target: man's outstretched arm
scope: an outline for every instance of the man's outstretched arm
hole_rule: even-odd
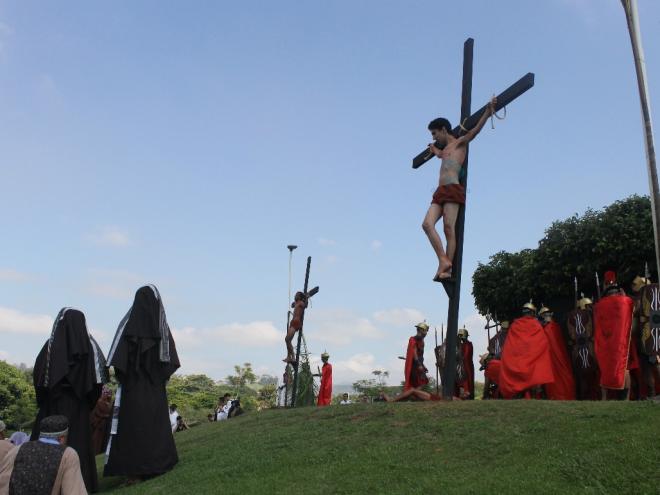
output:
[[[464,145],[468,143],[474,139],[478,134],[481,130],[485,124],[488,118],[494,113],[494,109],[497,102],[497,98],[493,97],[489,103],[487,110],[484,112],[477,123],[474,128],[470,129],[466,134],[459,138],[459,142]]]

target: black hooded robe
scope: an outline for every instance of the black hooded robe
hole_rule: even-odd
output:
[[[34,367],[33,378],[37,401],[39,408],[30,440],[39,439],[39,426],[41,419],[51,415],[65,415],[69,422],[68,445],[76,450],[79,457],[82,475],[88,492],[96,492],[98,487],[97,472],[91,438],[90,414],[100,395],[102,386],[107,380],[104,356],[88,332],[84,314],[78,310],[70,308],[63,308],[56,318],[50,338],[45,344],[37,357]]]
[[[133,305],[120,324],[114,339],[108,360],[109,365],[114,366],[116,376],[120,384],[115,400],[110,440],[108,445],[104,476],[120,476],[143,477],[161,474],[170,470],[179,461],[170,424],[166,386],[167,380],[180,365],[174,342],[166,318],[160,295],[154,286],[144,286],[137,291]]]

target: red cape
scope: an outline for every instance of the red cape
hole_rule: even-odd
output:
[[[413,388],[417,388],[428,383],[428,379],[425,372],[421,372],[417,370],[414,363],[415,351],[419,351],[417,340],[414,336],[409,339],[406,355],[405,368],[404,372],[405,376],[404,391]],[[422,348],[421,351],[423,355],[423,341],[419,344]],[[423,356],[418,356],[422,362],[423,360]]]
[[[329,363],[325,363],[322,368],[320,385],[318,397],[318,401],[317,406],[323,406],[330,405],[332,397],[332,365]]]
[[[495,384],[499,384],[499,379],[501,368],[501,360],[494,358],[489,361],[485,371],[485,377]]]
[[[594,330],[595,352],[600,370],[600,386],[610,389],[623,389],[626,369],[628,364],[629,350],[631,336],[633,301],[630,297],[623,295],[613,295],[604,297],[594,305]]]
[[[463,387],[465,392],[469,394],[470,398],[474,398],[474,374],[473,351],[473,346],[472,342],[468,341],[463,343],[461,347],[462,350],[463,366],[465,373],[465,380],[460,383],[457,382],[455,386],[457,394],[460,387]]]
[[[523,316],[512,323],[508,331],[501,359],[501,368],[498,380],[495,380],[503,397],[510,398],[534,386],[552,383],[554,378],[548,340],[543,328],[536,318],[529,316]]]
[[[404,391],[414,387],[411,382],[412,375],[413,363],[415,354],[416,344],[416,337],[410,337],[407,348],[405,365],[404,376],[405,376]]]
[[[572,368],[567,349],[561,328],[557,322],[553,321],[545,325],[544,330],[547,337],[550,350],[554,378],[554,382],[546,384],[545,388],[548,398],[552,400],[575,400],[575,383]]]

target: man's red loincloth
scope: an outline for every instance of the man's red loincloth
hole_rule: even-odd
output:
[[[461,184],[448,184],[444,185],[440,185],[433,194],[432,204],[437,204],[441,206],[446,203],[454,203],[464,205],[465,203],[465,187]]]

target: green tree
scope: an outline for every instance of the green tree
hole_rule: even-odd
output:
[[[578,278],[578,291],[590,296],[596,294],[595,273],[602,275],[605,270],[612,269],[617,272],[619,281],[626,288],[635,276],[643,273],[645,263],[649,262],[652,273],[656,271],[650,198],[634,195],[626,199],[617,201],[601,210],[588,210],[581,216],[575,215],[564,220],[555,222],[548,228],[536,249],[526,249],[516,253],[500,252],[493,255],[487,264],[479,264],[473,276],[473,293],[476,305],[481,314],[496,313],[500,320],[514,318],[523,304],[532,297],[537,304],[543,302],[557,312],[566,312],[574,305],[574,276]]]
[[[298,387],[296,397],[296,407],[305,406],[311,406],[315,404],[315,398],[317,394],[316,386],[314,380],[311,370],[310,365],[308,361],[302,361],[299,373],[298,374]]]
[[[0,417],[7,425],[11,429],[16,429],[30,426],[36,416],[36,398],[33,386],[31,382],[31,373],[27,374],[26,369],[21,370],[3,361],[0,361]]]
[[[242,367],[238,365],[234,365],[235,375],[227,376],[226,380],[234,389],[234,393],[238,395],[243,395],[245,392],[248,384],[253,384],[257,381],[257,377],[252,370],[251,363],[245,363]]]

